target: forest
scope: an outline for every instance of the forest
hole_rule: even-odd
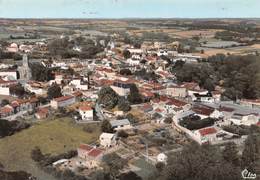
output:
[[[230,100],[235,100],[243,98],[249,99],[253,99],[260,98],[260,57],[255,55],[239,56],[231,55],[227,56],[222,54],[220,54],[213,56],[209,57],[206,62],[202,62],[194,64],[181,62],[177,62],[172,66],[171,72],[176,75],[178,82],[197,82],[201,87],[206,89],[210,91],[214,90],[217,85],[224,88],[223,98],[226,98]]]

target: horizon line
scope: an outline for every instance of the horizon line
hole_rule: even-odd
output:
[[[4,17],[0,17],[0,20],[58,20],[56,19],[63,20],[71,20],[75,19],[82,20],[121,20],[138,19],[152,19],[150,20],[159,19],[166,19],[164,20],[171,19],[259,19],[260,21],[260,17],[130,17],[114,18],[110,17],[112,18],[99,17],[101,18],[86,18],[80,17],[76,18],[72,17],[73,18],[63,17],[56,17],[58,18],[52,17],[40,17],[36,18],[24,17],[26,18],[20,17],[14,18]]]

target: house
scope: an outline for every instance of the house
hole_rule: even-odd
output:
[[[99,165],[101,162],[103,155],[103,150],[102,150],[99,148],[94,147],[86,144],[81,144],[77,150],[78,154],[78,156],[82,161],[79,162],[80,165],[91,169],[99,167]]]
[[[212,95],[212,94],[208,92],[207,94],[194,93],[192,97],[192,100],[198,102],[213,103],[215,100]]]
[[[15,43],[13,43],[9,45],[6,49],[8,52],[17,53],[19,50],[19,46]]]
[[[204,128],[194,131],[194,140],[195,140],[200,144],[213,143],[217,141],[217,132],[216,128],[212,127],[206,127],[208,128]]]
[[[2,118],[7,117],[14,114],[14,110],[12,106],[8,105],[5,106],[1,108],[0,109],[0,117]]]
[[[0,79],[0,95],[7,95],[7,96],[11,95],[10,91],[10,87],[14,86],[15,85],[19,83],[15,80],[11,80],[7,81],[2,79],[1,77]]]
[[[177,86],[171,86],[167,87],[164,91],[164,94],[168,96],[175,97],[185,98],[187,95],[187,89],[185,87]]]
[[[74,92],[70,95],[74,96],[76,101],[79,102],[81,101],[83,94],[81,91],[76,91]]]
[[[52,102],[50,103],[52,108],[57,109],[61,107],[65,107],[71,105],[75,103],[75,97],[70,95],[66,95],[68,96],[64,96],[57,98],[56,98],[50,101]]]
[[[131,66],[138,66],[140,64],[140,60],[131,58],[130,58],[128,59],[127,59],[126,63],[127,63]]]
[[[8,77],[9,80],[17,80],[17,74],[16,70],[1,70],[0,73],[0,77]]]
[[[43,107],[45,108],[39,108],[35,114],[35,117],[38,119],[44,119],[48,117],[49,113],[49,108],[47,107]]]
[[[81,78],[77,78],[79,79],[74,79],[68,84],[75,86],[76,89],[81,90],[88,90],[88,84],[84,82]]]
[[[166,163],[167,161],[167,155],[165,153],[161,153],[157,155],[157,162]]]
[[[146,113],[148,113],[152,111],[153,111],[153,106],[151,104],[147,103],[145,105],[144,103],[141,107],[141,110]]]
[[[192,107],[191,106],[190,104],[183,101],[178,100],[173,98],[169,98],[168,102],[165,104],[165,108],[167,111],[167,113],[176,113],[180,111],[188,110]]]
[[[81,120],[79,122],[91,121],[93,120],[93,116],[94,116],[92,107],[89,105],[83,105],[79,107],[78,111],[81,117]]]
[[[260,108],[260,99],[242,99],[240,102],[240,104],[245,106],[252,107],[252,108],[256,107]]]
[[[40,96],[45,95],[47,94],[47,90],[44,85],[40,82],[34,82],[33,81],[26,83],[24,86],[25,90],[30,91],[28,92],[35,93],[37,95],[42,95]]]
[[[122,80],[118,80],[114,81],[113,85],[109,86],[120,96],[126,96],[130,94],[130,88],[132,84],[133,83],[128,80],[124,79]]]
[[[35,97],[34,97],[30,99],[17,99],[11,102],[11,106],[13,107],[15,112],[26,111],[31,110],[37,108],[40,104],[39,100]]]
[[[116,139],[116,135],[112,133],[102,133],[100,136],[99,141],[100,139],[100,145],[104,147],[110,147],[115,146],[117,142]]]
[[[110,121],[110,123],[113,129],[117,131],[120,130],[124,130],[131,129],[132,127],[132,126],[129,120],[127,119],[123,119],[121,120],[116,120]]]
[[[207,106],[202,106],[203,105],[199,106],[196,106],[192,108],[192,111],[194,111],[196,115],[200,116],[201,119],[204,119],[210,117],[210,116],[214,111],[215,109],[211,107]]]
[[[234,124],[237,125],[241,125],[250,126],[258,123],[259,119],[258,114],[251,113],[247,114],[234,113],[229,120]]]

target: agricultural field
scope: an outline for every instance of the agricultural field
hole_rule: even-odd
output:
[[[44,154],[50,154],[55,155],[63,153],[77,148],[80,143],[92,143],[96,141],[100,135],[100,131],[97,124],[90,124],[85,126],[91,126],[90,128],[94,130],[93,132],[87,132],[83,130],[84,126],[76,124],[68,118],[64,118],[62,119],[48,120],[40,122],[34,125],[30,128],[16,134],[12,136],[0,139],[0,161],[4,166],[6,170],[15,170],[13,171],[23,170],[28,172],[39,178],[39,180],[53,180],[53,178],[48,175],[38,168],[35,163],[30,156],[32,149],[37,146],[41,149]]]

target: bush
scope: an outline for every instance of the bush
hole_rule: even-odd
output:
[[[121,130],[117,133],[118,137],[124,138],[127,138],[128,137],[128,133],[123,130]]]
[[[173,123],[171,122],[173,121],[171,117],[167,117],[166,119],[165,117],[164,123],[169,124]]]
[[[39,147],[35,147],[31,152],[31,157],[34,161],[39,162],[43,160],[45,158],[41,151]]]
[[[195,130],[203,128],[214,125],[215,119],[211,118],[206,118],[201,120],[199,116],[191,116],[184,118],[181,122],[180,120],[180,125],[190,130]]]
[[[126,99],[122,98],[120,98],[118,102],[118,109],[122,111],[127,112],[131,110],[131,107],[129,103]]]
[[[113,129],[109,121],[108,120],[104,120],[101,125],[101,128],[102,132],[111,133],[113,133]]]

